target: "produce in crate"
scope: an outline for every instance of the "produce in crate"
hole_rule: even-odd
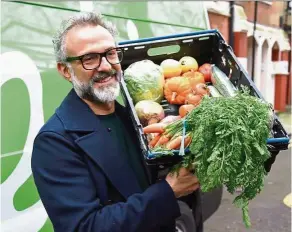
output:
[[[255,97],[250,95],[247,87],[243,87],[242,91],[236,91],[236,95],[232,97],[224,97],[216,98],[205,95],[200,104],[183,118],[162,128],[160,135],[161,137],[167,135],[170,142],[175,134],[183,136],[183,125],[185,125],[185,135],[191,136],[191,142],[189,146],[190,152],[188,153],[180,152],[183,158],[182,162],[178,164],[174,167],[174,171],[181,166],[189,167],[194,165],[196,174],[200,182],[201,190],[207,192],[224,184],[230,194],[235,194],[237,188],[241,188],[242,192],[234,198],[234,204],[242,209],[244,223],[247,227],[251,226],[248,210],[249,201],[255,198],[258,193],[262,190],[266,173],[264,164],[270,156],[266,143],[271,131],[272,109],[269,104]],[[163,155],[174,155],[169,149],[168,142],[162,146],[158,146],[152,149],[153,153],[158,151]]]
[[[143,126],[145,126],[151,124],[156,123],[162,120],[165,116],[164,110],[160,104],[154,101],[150,100],[141,100],[143,101],[139,101],[135,106],[135,110],[139,119],[139,120]]]
[[[164,77],[165,79],[177,76],[180,76],[182,72],[182,68],[180,63],[176,60],[172,59],[165,59],[167,60],[163,60],[160,65],[163,71]]]
[[[203,83],[198,83],[200,84],[197,84],[193,90],[193,93],[200,96],[209,95],[210,93],[210,92],[207,85]]]
[[[214,86],[210,85],[208,85],[208,87],[210,94],[211,97],[222,97],[222,96],[219,92]]]
[[[167,124],[167,125],[180,119],[182,118],[178,115],[169,115],[167,116],[160,121],[162,123]]]
[[[237,90],[225,73],[220,70],[219,68],[214,65],[212,65],[212,70],[211,81],[213,85],[220,93],[222,95],[225,97],[235,96],[236,94],[236,90]]]
[[[176,76],[178,77],[173,77],[167,80],[164,86],[164,95],[167,101],[171,104],[176,104],[181,105],[185,103],[185,101],[187,94],[191,93],[192,89],[191,90],[190,82],[189,78],[180,76]]]
[[[142,100],[151,100],[160,103],[163,98],[163,94],[164,78],[163,71],[161,67],[150,60],[144,60],[133,63],[124,71],[124,79],[128,90],[134,103],[135,104]]]
[[[148,142],[149,148],[157,147],[157,146],[167,142],[167,137],[165,134],[163,137],[161,136],[164,131],[165,127],[171,123],[172,123],[182,118],[178,115],[168,115],[158,123],[155,123],[147,126],[143,128],[143,132],[147,135],[151,134],[155,136],[151,137],[148,137]]]
[[[198,70],[198,64],[196,59],[190,56],[186,56],[182,57],[179,61],[179,62],[182,68],[182,73],[183,73],[187,72],[191,70],[196,71]]]
[[[197,71],[189,70],[191,71],[186,72],[181,76],[186,77],[188,77],[190,79],[190,83],[192,88],[195,88],[196,85],[200,83],[205,83],[204,76],[203,74]]]
[[[164,132],[165,127],[170,124],[181,119],[181,116],[177,115],[169,115],[164,118],[158,123],[153,123],[148,125],[143,128],[144,133],[160,133]]]
[[[185,102],[185,104],[191,104],[195,106],[197,106],[200,102],[202,98],[202,96],[197,94],[195,94],[192,92],[193,93],[189,93],[186,97]]]
[[[184,104],[186,105],[181,105],[179,108],[179,113],[180,117],[184,117],[196,107],[196,105],[192,104]]]
[[[204,75],[205,82],[211,82],[211,72],[212,72],[211,68],[211,64],[209,63],[205,63],[199,67],[198,71]]]

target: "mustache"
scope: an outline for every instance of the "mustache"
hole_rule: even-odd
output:
[[[93,82],[101,80],[106,78],[117,74],[117,71],[114,69],[109,70],[111,71],[105,72],[100,72],[95,76],[94,76],[92,80]]]

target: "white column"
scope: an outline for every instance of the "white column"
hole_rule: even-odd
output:
[[[274,105],[275,91],[275,83],[274,77],[272,74],[273,69],[272,58],[272,47],[270,46],[268,47],[267,56],[267,69],[266,77],[267,81],[265,85],[266,95],[265,94],[266,98],[267,102],[268,102]]]
[[[255,49],[255,57],[254,74],[254,82],[256,86],[263,95],[263,93],[261,89],[260,90],[261,84],[261,70],[262,54],[262,45],[260,44],[257,45]]]

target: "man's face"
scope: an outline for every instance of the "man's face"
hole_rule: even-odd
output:
[[[65,77],[70,81],[71,81],[75,90],[80,97],[93,102],[104,103],[114,101],[119,94],[119,89],[118,76],[121,72],[121,68],[120,64],[111,65],[104,56],[102,58],[99,67],[92,70],[85,70],[80,60],[71,62],[71,66],[67,73],[68,77]],[[87,26],[85,27],[74,27],[68,32],[65,41],[65,45],[67,53],[67,57],[73,57],[91,53],[101,53],[105,52],[111,48],[115,47],[115,41],[111,34],[104,28],[100,26]]]

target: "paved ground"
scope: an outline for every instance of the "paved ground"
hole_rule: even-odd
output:
[[[273,166],[271,171],[266,180],[263,191],[250,203],[250,214],[252,225],[251,229],[247,229],[243,226],[241,211],[232,204],[234,197],[224,190],[221,206],[215,214],[205,222],[204,229],[205,232],[291,232],[291,208],[287,207],[283,202],[283,200],[291,191],[291,147],[289,150],[283,151],[279,154],[276,161]]]
[[[292,131],[292,119],[291,112],[286,112],[282,113],[278,113],[278,115],[279,119],[282,124],[284,128],[287,132],[287,133],[291,133]]]

